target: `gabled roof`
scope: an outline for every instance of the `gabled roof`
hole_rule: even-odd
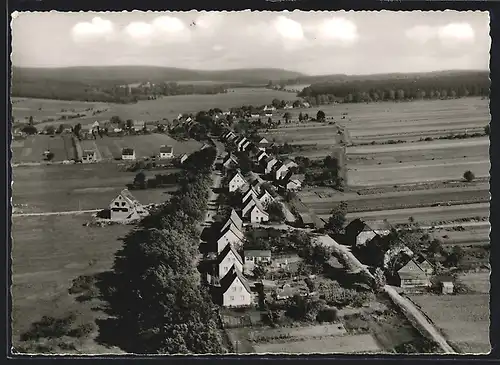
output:
[[[251,294],[251,289],[246,279],[238,269],[233,265],[226,275],[221,279],[220,280],[221,289],[222,293],[225,293],[229,288],[236,278],[238,278],[245,288],[249,294],[250,292]]]
[[[89,155],[93,156],[96,152],[93,150],[84,150],[83,153],[84,156],[88,156]]]
[[[123,148],[122,151],[122,155],[133,155],[134,153],[134,149],[132,148]]]
[[[243,227],[243,223],[241,219],[234,209],[232,209],[231,213],[223,227],[222,226],[221,232],[225,230],[230,224],[234,224],[234,225],[237,229],[241,231],[242,227]]]
[[[243,203],[245,203],[249,198],[247,196],[252,196],[252,194],[248,195],[251,191],[252,192],[256,195],[254,196],[258,196],[258,193],[253,186],[249,186],[247,190],[245,192],[243,198]],[[246,200],[245,198],[246,197]]]
[[[423,265],[427,265],[432,267],[432,266],[428,260],[422,255],[421,254],[419,255],[415,255],[417,256],[413,258],[416,263],[421,267]]]
[[[256,207],[262,212],[267,215],[268,215],[264,208],[259,200],[253,197],[252,196],[252,200],[255,202],[255,206],[251,208],[250,213],[254,208],[255,207]]]
[[[229,253],[229,252],[233,252],[234,255],[241,264],[243,265],[243,260],[241,256],[233,246],[233,245],[229,243],[226,246],[219,254],[217,260],[217,264],[219,265],[225,258]]]
[[[237,176],[239,175],[242,180],[245,181],[246,181],[243,175],[242,175],[238,170],[235,174],[230,180],[231,181]]]
[[[173,147],[171,146],[165,146],[165,145],[160,147],[160,153],[172,153],[173,151]]]
[[[398,274],[401,279],[421,278],[425,278],[427,277],[425,273],[419,265],[412,259],[408,262],[408,263],[399,270],[398,269]]]
[[[260,139],[258,143],[261,144],[266,144],[270,142],[265,138],[264,137]]]
[[[230,231],[241,240],[245,239],[244,238],[244,236],[242,232],[232,223],[231,223],[221,231],[221,234],[219,238],[223,237],[226,233]]]
[[[141,203],[132,195],[128,189],[123,189],[118,196],[114,198],[111,202],[111,203],[121,196],[129,205],[134,206],[141,206]]]

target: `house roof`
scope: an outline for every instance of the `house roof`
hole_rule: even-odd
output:
[[[251,294],[251,289],[246,279],[238,269],[233,265],[226,275],[221,279],[220,280],[221,289],[222,293],[225,293],[229,288],[236,278],[238,278],[243,285],[249,294],[250,292]]]
[[[261,144],[266,144],[270,142],[265,138],[264,137],[260,139],[258,143]]]
[[[398,274],[401,279],[423,278],[427,277],[425,273],[421,268],[414,260],[410,260],[408,263],[399,270],[398,269]]]
[[[94,155],[95,153],[95,151],[93,150],[84,150],[83,153],[83,155]]]
[[[247,257],[271,257],[271,250],[245,250],[244,252],[244,256]]]
[[[414,261],[420,266],[425,265],[432,266],[428,260],[422,255],[416,255],[416,257],[414,257]]]
[[[122,155],[133,155],[134,153],[134,149],[132,148],[123,148],[122,151]]]
[[[234,209],[232,211],[221,230],[221,232],[225,230],[223,229],[226,229],[226,227],[231,225],[231,223],[239,230],[241,231],[243,224],[242,220],[241,219]]]
[[[165,146],[165,145],[160,147],[160,153],[172,153],[173,151],[173,147],[171,146]]]
[[[243,240],[244,236],[242,232],[235,226],[236,225],[232,223],[228,225],[221,231],[221,234],[219,238],[223,237],[226,233],[230,231],[241,240]]]
[[[232,244],[228,243],[224,249],[219,253],[217,260],[217,264],[220,264],[230,252],[232,252],[239,262],[243,265],[243,260],[241,256],[237,251]]]
[[[312,224],[314,223],[312,219],[312,218],[309,213],[299,213],[299,215],[304,225],[305,224]]]
[[[123,189],[118,195],[118,196],[114,198],[111,202],[111,203],[117,199],[120,196],[130,204],[130,205],[135,206],[140,206],[141,204],[130,192],[128,189]]]
[[[259,200],[253,197],[252,199],[255,203],[255,206],[249,211],[251,211],[256,208],[257,208],[263,213],[266,215],[268,215],[268,213],[267,213]]]
[[[237,171],[233,177],[232,177],[230,181],[232,181],[235,177],[239,175],[242,180],[245,181],[246,181],[243,175],[238,171]]]

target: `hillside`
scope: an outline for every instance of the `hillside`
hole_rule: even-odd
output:
[[[300,73],[279,69],[266,68],[260,69],[242,69],[211,71],[194,70],[168,67],[140,66],[107,66],[105,67],[76,67],[54,68],[26,68],[14,67],[12,71],[13,82],[57,81],[64,82],[78,82],[92,84],[126,84],[149,81],[155,82],[200,81],[251,83],[266,83],[270,80],[292,79],[306,76]]]

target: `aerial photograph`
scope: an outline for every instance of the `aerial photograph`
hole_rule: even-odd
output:
[[[10,108],[12,173],[10,351],[11,355],[166,355],[433,354],[486,354],[490,352],[490,55],[489,14],[485,12],[433,11],[239,12],[52,12],[12,12]]]

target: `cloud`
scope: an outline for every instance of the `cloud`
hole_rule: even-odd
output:
[[[472,42],[475,38],[475,34],[473,28],[467,23],[450,23],[443,26],[438,26],[418,25],[406,30],[404,35],[408,38],[419,43],[424,44],[433,40],[437,40],[446,45],[454,45],[463,42]]]
[[[132,39],[140,42],[146,45],[150,44],[153,40],[161,42],[161,41],[174,42],[187,41],[190,37],[190,32],[182,20],[169,16],[161,16],[156,18],[149,23],[143,22],[133,22],[128,24],[125,28],[125,34],[132,38]]]
[[[319,40],[330,43],[334,43],[349,44],[353,43],[357,41],[359,37],[356,24],[349,20],[342,18],[332,18],[324,21],[316,28],[315,35]]]
[[[275,29],[282,38],[289,40],[300,40],[304,39],[304,32],[301,24],[295,21],[284,16],[280,16],[272,23]]]
[[[112,22],[108,20],[99,17],[95,17],[89,22],[81,22],[76,24],[72,29],[72,35],[74,39],[78,41],[82,40],[86,40],[100,38],[109,39],[114,32],[114,26]]]
[[[221,51],[225,49],[225,47],[221,45],[217,44],[218,45],[214,45],[212,48],[213,51]]]

